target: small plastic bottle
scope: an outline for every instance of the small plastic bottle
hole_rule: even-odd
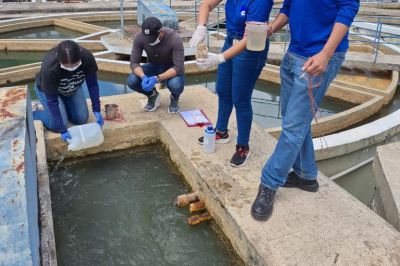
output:
[[[206,153],[213,153],[215,150],[215,140],[216,132],[212,125],[208,125],[204,132],[203,151]]]

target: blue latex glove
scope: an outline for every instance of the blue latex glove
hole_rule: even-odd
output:
[[[100,112],[94,112],[94,115],[96,119],[96,122],[102,127],[104,124],[104,120]]]
[[[143,84],[143,80],[142,82],[142,86],[143,90],[144,90],[148,92],[152,91],[152,90],[155,86],[156,82],[157,84],[157,80],[156,76],[151,76],[153,77],[147,77],[147,78]]]
[[[142,82],[141,85],[144,90],[145,90],[144,87],[145,89],[147,82],[148,84],[148,78],[146,75],[142,78]]]
[[[72,138],[68,130],[62,133],[61,134],[61,139],[66,142],[67,142],[68,139],[72,139]]]

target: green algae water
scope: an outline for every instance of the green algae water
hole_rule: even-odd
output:
[[[241,265],[230,250],[211,228],[209,222],[191,228],[186,222],[189,215],[188,208],[177,208],[172,204],[175,196],[189,192],[166,154],[158,145],[80,158],[74,161],[67,161],[50,179],[58,265]]]
[[[41,62],[42,58],[44,54],[43,52],[26,52],[0,51],[0,69],[3,68],[11,67],[16,66],[33,63],[40,62]]]
[[[0,39],[72,39],[80,36],[85,34],[58,26],[43,26],[45,27],[40,27],[27,29],[4,33],[0,33]]]
[[[258,80],[255,86],[252,97],[253,115],[254,122],[263,128],[267,128],[280,127],[282,118],[281,116],[280,101],[280,86],[279,84],[267,81]],[[320,108],[322,118],[323,117],[332,115],[354,107],[356,105],[342,101],[333,100],[326,96]],[[206,74],[189,76],[185,77],[186,85],[191,85],[200,84],[215,92],[216,88],[215,87],[217,76],[214,72],[214,74]]]

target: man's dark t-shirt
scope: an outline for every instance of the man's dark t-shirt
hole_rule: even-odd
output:
[[[132,50],[130,60],[130,65],[132,70],[139,66],[141,61],[143,50],[146,52],[148,58],[148,62],[156,65],[165,66],[170,66],[175,69],[177,75],[184,75],[184,48],[183,44],[182,39],[178,33],[171,29],[167,28],[163,28],[164,34],[159,44],[155,46],[150,46],[145,39],[142,32],[137,33],[134,38]]]
[[[44,56],[42,64],[41,70],[36,77],[36,83],[39,89],[47,95],[57,95],[57,93],[63,96],[68,97],[72,96],[78,88],[82,85],[85,80],[85,76],[96,73],[98,69],[95,59],[91,52],[81,46],[81,57],[82,65],[74,71],[69,71],[60,67],[60,63],[57,58],[56,49],[54,49]]]

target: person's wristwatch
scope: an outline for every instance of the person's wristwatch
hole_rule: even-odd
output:
[[[157,81],[157,83],[160,83],[162,81],[160,76],[158,74],[156,77]]]

